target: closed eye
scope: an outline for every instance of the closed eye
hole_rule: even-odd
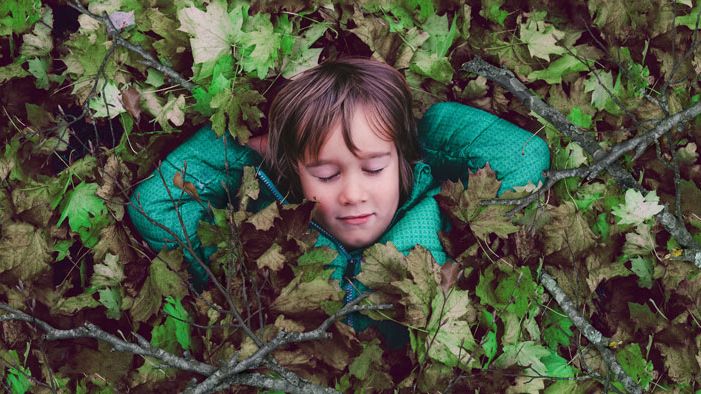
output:
[[[369,174],[374,175],[378,174],[384,170],[384,168],[380,168],[378,169],[368,170],[364,170],[365,172]]]
[[[332,181],[335,177],[339,175],[339,173],[336,173],[327,177],[316,177],[322,182],[328,182]]]

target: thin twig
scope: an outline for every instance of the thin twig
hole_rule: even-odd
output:
[[[137,339],[138,344],[125,341],[115,336],[104,331],[98,327],[90,323],[86,323],[82,326],[77,328],[65,330],[55,328],[46,322],[35,317],[13,308],[4,303],[0,303],[0,310],[7,312],[0,316],[0,321],[24,321],[37,326],[45,332],[44,338],[47,340],[55,340],[85,338],[94,338],[110,344],[115,350],[145,356],[149,356],[157,359],[169,366],[183,370],[194,372],[204,375],[209,375],[214,372],[215,368],[213,366],[193,360],[187,360],[183,358],[172,354],[161,349],[152,347],[149,342],[134,332],[134,335]]]
[[[598,349],[612,373],[613,373],[617,380],[621,382],[629,393],[637,394],[642,393],[642,389],[631,377],[627,375],[618,362],[614,353],[607,347],[610,340],[592,326],[578,311],[576,307],[559,286],[553,277],[542,271],[539,281],[545,288],[555,299],[557,303],[583,335]]]
[[[143,60],[142,59],[141,63],[157,70],[164,74],[172,80],[191,92],[198,86],[188,81],[177,72],[171,68],[164,65],[154,58],[150,53],[140,46],[130,43],[119,35],[119,31],[113,28],[110,28],[111,24],[109,19],[92,13],[84,7],[78,1],[69,2],[69,6],[75,9],[81,13],[87,15],[103,24],[107,27],[107,33],[114,41],[118,45],[141,56]]]
[[[461,70],[481,75],[497,83],[508,90],[530,109],[549,122],[558,130],[577,143],[593,157],[595,164],[604,158],[609,158],[607,165],[601,168],[606,170],[623,188],[636,190],[647,194],[647,190],[637,183],[633,177],[614,160],[610,160],[613,151],[607,152],[590,136],[582,132],[567,119],[564,115],[547,104],[541,99],[535,95],[509,71],[492,65],[477,57],[462,65]],[[690,249],[690,254],[701,255],[701,246],[693,238],[686,228],[665,205],[663,211],[656,216],[659,223],[684,247]],[[639,148],[644,142],[648,145],[675,125],[701,113],[701,102],[679,113],[660,121],[653,130],[638,137],[636,143],[631,143],[631,149]],[[694,260],[697,267],[701,269],[701,258]],[[624,149],[623,146],[616,149]]]
[[[306,332],[290,332],[280,331],[274,339],[262,346],[251,356],[247,359],[237,363],[235,357],[229,360],[225,366],[216,371],[207,379],[187,392],[190,394],[198,394],[210,392],[216,388],[229,377],[250,369],[258,367],[264,361],[267,356],[280,347],[289,343],[296,343],[314,340],[327,339],[331,336],[327,331],[333,323],[342,317],[355,312],[370,310],[384,310],[389,309],[393,306],[387,304],[373,305],[358,305],[367,296],[361,296],[350,302],[323,322],[316,329]]]

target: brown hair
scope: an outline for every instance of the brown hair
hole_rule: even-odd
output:
[[[358,150],[351,138],[350,124],[356,108],[364,107],[368,122],[378,136],[394,142],[397,148],[400,168],[400,188],[402,196],[407,197],[413,182],[412,166],[419,156],[416,123],[412,113],[411,93],[401,73],[387,64],[365,58],[349,57],[326,62],[303,72],[282,88],[273,101],[269,113],[269,142],[266,160],[271,169],[277,174],[277,181],[287,186],[294,196],[302,196],[297,171],[297,163],[306,158],[315,160],[331,129],[340,123],[346,145],[354,154]]]

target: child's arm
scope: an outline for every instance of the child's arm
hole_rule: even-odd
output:
[[[225,206],[229,195],[234,199],[241,182],[242,168],[247,165],[259,165],[263,159],[251,149],[240,145],[228,135],[218,138],[209,126],[205,126],[167,156],[158,169],[136,187],[131,196],[131,203],[128,210],[132,223],[152,249],[158,251],[164,247],[169,248],[177,247],[179,243],[166,231],[154,223],[158,223],[173,232],[186,246],[189,238],[192,248],[199,259],[205,262],[214,251],[214,247],[203,248],[196,232],[200,220],[212,221],[207,204],[220,208]],[[183,248],[195,286],[202,287],[207,281],[207,274],[187,248]],[[175,186],[173,180],[177,172],[186,173],[182,181],[192,183],[197,192],[200,201]],[[177,201],[180,218],[178,216],[173,199]]]
[[[529,181],[537,185],[543,178],[543,172],[549,168],[550,156],[547,144],[537,136],[505,120],[481,110],[454,102],[446,102],[433,105],[427,112],[419,124],[419,137],[425,160],[432,168],[434,177],[440,181],[447,179],[466,179],[468,169],[473,171],[482,167],[488,162],[502,182],[499,194],[518,186],[526,185]]]

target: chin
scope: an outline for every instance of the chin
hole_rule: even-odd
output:
[[[379,238],[375,238],[371,239],[359,239],[343,240],[341,241],[346,248],[350,250],[353,250],[366,247],[371,245]]]

